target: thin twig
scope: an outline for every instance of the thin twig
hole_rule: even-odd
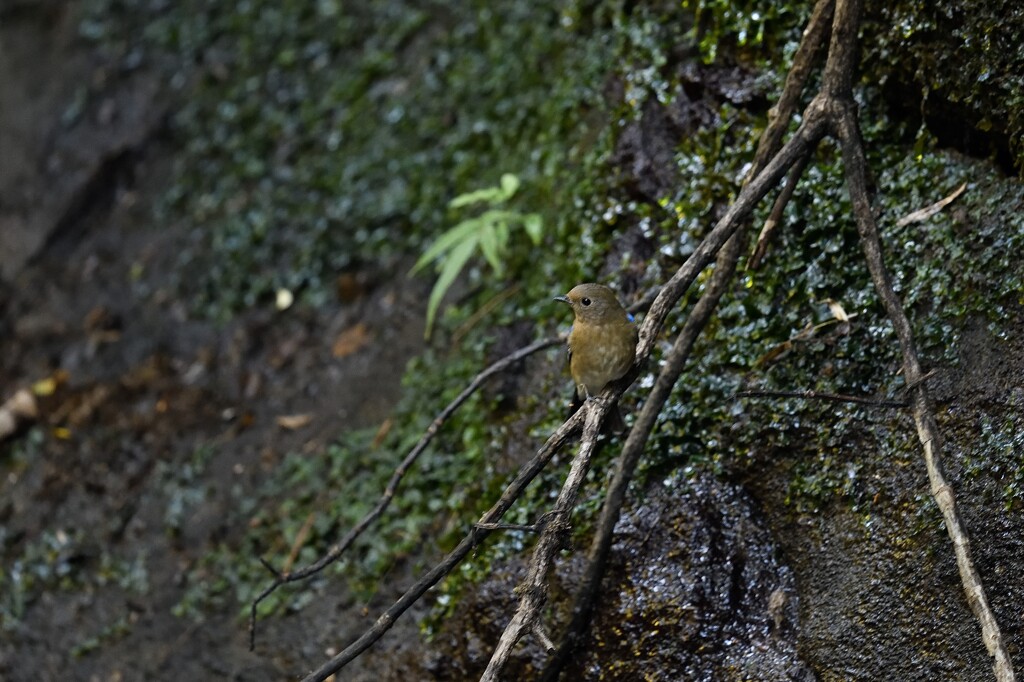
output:
[[[801,95],[809,79],[817,55],[826,44],[831,29],[835,0],[817,0],[786,78],[784,87],[777,104],[769,110],[768,124],[760,140],[752,169],[747,181],[781,148],[784,135],[798,107]]]
[[[966,181],[946,197],[926,207],[914,211],[898,220],[896,223],[896,228],[900,228],[912,223],[926,220],[939,212],[946,206],[960,196],[967,188]]]
[[[339,559],[349,546],[373,523],[382,515],[389,505],[405,475],[436,435],[445,422],[491,377],[532,354],[563,342],[562,337],[550,337],[525,346],[497,361],[478,374],[457,397],[450,402],[435,418],[417,443],[396,468],[376,506],[361,519],[340,541],[335,544],[318,560],[308,566],[292,571],[276,571],[264,558],[259,559],[270,571],[274,577],[274,581],[256,597],[251,605],[249,627],[251,651],[255,646],[257,611],[259,604],[283,584],[305,579],[321,571]]]
[[[780,148],[784,134],[797,109],[800,97],[808,81],[817,56],[826,44],[831,29],[835,0],[817,0],[788,73],[784,87],[777,104],[769,110],[768,124],[760,139],[752,173],[759,168]],[[770,234],[781,219],[781,214],[789,200],[806,165],[810,158],[809,154],[794,167],[767,223],[763,228],[752,254],[746,263],[749,269],[757,269],[766,252]]]
[[[850,403],[882,408],[904,408],[908,406],[907,402],[891,400],[881,400],[851,395],[827,393],[812,390],[798,391],[754,390],[746,390],[735,392],[734,397],[796,398],[844,403]]]
[[[494,523],[481,523],[477,522],[476,526],[490,531],[501,530],[516,531],[529,532],[533,533],[538,532],[539,528],[538,524],[516,524]]]
[[[747,268],[753,270],[758,269],[767,251],[768,245],[782,219],[786,207],[791,199],[799,181],[810,160],[810,153],[798,160],[791,169],[784,186],[779,194],[767,219],[759,235],[754,249],[747,262]]]

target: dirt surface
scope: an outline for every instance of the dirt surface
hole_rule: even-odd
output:
[[[0,119],[0,312],[0,403],[20,389],[37,388],[39,418],[20,422],[20,432],[0,443],[0,519],[8,594],[17,580],[53,585],[17,608],[0,643],[0,677],[6,680],[72,679],[77,680],[283,679],[321,663],[326,649],[364,627],[377,604],[354,604],[344,596],[313,605],[299,618],[269,619],[262,625],[260,647],[250,654],[245,624],[233,608],[200,621],[174,616],[192,568],[214,544],[243,536],[246,529],[225,523],[233,487],[255,487],[287,451],[315,452],[347,429],[376,426],[386,418],[397,398],[405,362],[422,346],[421,292],[371,270],[341,274],[338,300],[322,308],[258,309],[223,326],[190,317],[190,302],[176,299],[172,287],[186,225],[154,224],[152,207],[165,189],[174,150],[159,140],[167,107],[155,77],[144,72],[114,72],[75,39],[75,24],[66,4],[46,8],[5,8],[0,33],[0,78],[5,84]],[[199,450],[215,444],[176,532],[167,531],[180,480]],[[35,547],[49,547],[49,563],[67,574],[21,577],[16,559]],[[130,567],[138,582],[103,578],[112,565]],[[369,659],[356,679],[382,676]],[[339,337],[356,328],[348,347],[336,347]]]

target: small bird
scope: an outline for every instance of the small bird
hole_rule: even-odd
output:
[[[624,376],[633,363],[638,337],[632,316],[622,307],[613,291],[602,284],[584,283],[576,286],[565,295],[554,297],[559,301],[567,303],[572,307],[575,318],[568,339],[570,373],[576,386],[576,397],[572,409],[574,413],[585,399],[599,395],[608,384]],[[617,406],[609,415],[609,427],[618,434],[626,429]]]

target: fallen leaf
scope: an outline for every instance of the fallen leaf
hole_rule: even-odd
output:
[[[963,193],[966,189],[968,183],[963,183],[947,197],[931,205],[908,214],[902,218],[896,223],[896,227],[902,227],[908,224],[925,220],[937,213]]]
[[[841,322],[848,322],[850,318],[840,303],[832,299],[825,299],[825,302],[835,319]]]
[[[381,424],[376,433],[371,445],[371,449],[376,449],[380,447],[393,426],[393,419],[388,416]]]
[[[31,391],[22,388],[0,406],[0,442],[14,433],[25,423],[38,417],[38,406],[35,397]]]
[[[16,416],[25,419],[35,419],[38,415],[38,406],[35,397],[31,391],[23,388],[19,390],[10,398],[6,401],[0,409],[7,410]]]
[[[364,294],[364,289],[358,278],[352,273],[343,273],[336,278],[335,285],[338,299],[343,303],[352,303]]]
[[[308,414],[285,415],[277,417],[276,421],[279,426],[285,429],[292,430],[296,430],[304,427],[311,423],[313,419],[313,414]]]
[[[373,335],[365,323],[359,322],[340,333],[333,344],[332,351],[334,357],[339,358],[345,357],[358,351],[368,344],[373,339]]]
[[[294,302],[294,294],[289,289],[281,288],[276,291],[275,304],[278,311],[283,311],[289,308]]]
[[[68,373],[63,370],[57,370],[51,376],[35,382],[32,386],[32,392],[39,397],[47,397],[53,395],[56,390],[67,381]]]

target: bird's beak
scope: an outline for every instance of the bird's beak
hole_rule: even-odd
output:
[[[557,296],[553,298],[553,300],[558,301],[569,304],[570,302],[567,296],[561,295],[563,296]]]

